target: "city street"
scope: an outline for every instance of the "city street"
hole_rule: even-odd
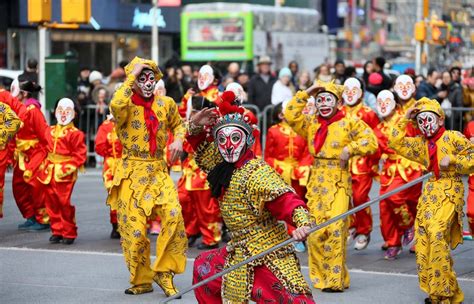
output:
[[[48,244],[49,232],[34,233],[17,231],[17,225],[23,221],[11,194],[11,174],[7,174],[5,192],[4,218],[0,222],[0,298],[2,303],[154,303],[165,298],[162,292],[156,285],[154,293],[137,296],[127,296],[123,292],[128,286],[128,273],[121,252],[119,241],[109,239],[110,228],[108,210],[104,202],[106,197],[99,170],[89,169],[87,173],[80,176],[73,195],[73,202],[76,207],[79,236],[74,245],[66,246],[61,244],[53,245]],[[418,288],[414,256],[406,251],[395,261],[385,261],[380,247],[382,243],[378,223],[378,210],[374,209],[375,226],[371,242],[367,250],[355,252],[350,245],[348,262],[351,273],[351,288],[342,294],[328,294],[315,291],[314,296],[317,303],[422,303],[425,296]],[[466,303],[474,303],[474,242],[467,242],[454,251],[455,265],[460,283],[466,296]],[[185,274],[176,275],[176,283],[180,289],[191,285],[193,259],[200,252],[194,248],[189,251],[188,263]],[[195,296],[191,293],[175,303],[196,303]],[[308,271],[306,254],[300,254],[303,266],[303,272],[307,277]],[[378,191],[377,186],[373,188],[371,198]]]

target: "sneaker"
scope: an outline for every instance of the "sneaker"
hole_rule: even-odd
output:
[[[473,237],[471,233],[469,232],[471,231],[463,231],[463,239],[466,240],[473,240]]]
[[[49,230],[50,226],[49,224],[43,224],[36,222],[34,224],[26,228],[26,230],[31,231],[38,231]]]
[[[193,236],[189,236],[188,239],[188,247],[193,247],[199,237],[199,235],[191,235]]]
[[[159,222],[157,221],[152,221],[150,229],[150,234],[153,235],[157,235],[159,234],[161,230],[161,226]]]
[[[218,243],[211,245],[206,244],[204,243],[200,243],[197,247],[197,249],[202,250],[208,250],[215,249],[219,248],[219,247]]]
[[[397,257],[402,251],[401,247],[389,247],[386,252],[384,256],[385,259],[388,260],[395,260]]]
[[[49,242],[52,244],[56,244],[61,242],[63,238],[61,235],[53,235],[49,238]]]
[[[306,247],[304,243],[302,242],[297,242],[293,243],[293,245],[295,249],[296,252],[302,253],[306,251]]]
[[[386,242],[383,242],[385,243],[381,246],[381,250],[384,251],[385,251],[389,248]]]
[[[118,228],[118,224],[112,224],[112,230],[110,236],[111,239],[119,239],[121,238],[120,234],[117,230]]]
[[[402,246],[406,247],[407,246],[413,241],[415,235],[414,231],[414,227],[410,227],[412,228],[407,229],[404,233],[402,241]]]
[[[370,235],[368,235],[360,234],[355,237],[355,241],[354,248],[356,250],[362,250],[366,249],[370,241]]]
[[[165,293],[166,297],[169,297],[174,295],[179,292],[178,291],[173,281],[173,274],[170,272],[157,272],[153,279],[163,291]]]
[[[25,230],[32,226],[36,223],[36,219],[33,217],[29,218],[22,224],[19,224],[18,227],[19,230]]]
[[[416,251],[415,246],[416,245],[412,245],[409,250],[409,251],[411,254],[415,254],[416,253],[415,249]]]

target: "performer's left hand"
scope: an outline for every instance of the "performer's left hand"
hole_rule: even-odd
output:
[[[447,170],[450,164],[450,160],[451,161],[449,156],[444,156],[441,160],[439,164],[441,170]]]
[[[340,156],[340,164],[341,168],[346,168],[347,166],[348,161],[350,157],[350,154],[348,146],[344,147]]]
[[[170,156],[171,160],[170,158],[171,163],[174,163],[178,158],[183,151],[183,144],[182,140],[178,139],[176,139],[171,145],[170,143],[169,149],[171,154]]]
[[[310,227],[308,226],[303,226],[298,228],[293,231],[292,236],[296,241],[305,241],[308,236],[310,231]]]

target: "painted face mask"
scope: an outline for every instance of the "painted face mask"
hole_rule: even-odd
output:
[[[229,84],[228,84],[225,90],[228,91],[232,91],[235,95],[239,105],[240,105],[243,103],[244,99],[244,95],[245,95],[243,87],[238,83],[234,82],[233,82]]]
[[[205,65],[200,68],[198,78],[198,87],[201,91],[207,89],[214,81],[214,72],[211,66],[207,65]]]
[[[415,86],[411,77],[407,75],[400,75],[396,80],[394,87],[394,90],[399,98],[402,100],[408,100],[411,98],[415,91]]]
[[[153,94],[155,87],[155,85],[156,81],[154,72],[151,70],[146,69],[142,71],[142,72],[139,76],[136,81],[136,83],[139,89],[139,94],[146,98],[150,98]]]
[[[316,113],[315,100],[313,96],[310,96],[306,105],[302,112],[303,114],[308,115],[312,115]]]
[[[388,116],[392,113],[396,106],[396,101],[395,101],[393,93],[387,90],[382,90],[377,96],[376,105],[377,111],[382,118],[384,118]]]
[[[429,138],[435,135],[440,127],[439,123],[439,119],[440,119],[435,113],[431,112],[420,112],[416,117],[417,123],[420,130],[423,133],[425,137]]]
[[[356,104],[362,96],[362,91],[360,81],[355,78],[352,77],[347,79],[344,83],[344,90],[342,96],[342,97],[344,101],[347,105],[352,106]]]
[[[334,112],[335,112],[337,103],[336,97],[332,94],[327,92],[322,92],[316,96],[315,105],[315,106],[318,111],[319,115],[320,115],[325,118],[327,117],[331,117]]]
[[[74,105],[73,101],[70,99],[66,98],[62,98],[58,103],[57,108],[56,106],[55,116],[59,125],[67,125],[72,122],[75,116]]]
[[[241,129],[237,127],[231,126],[227,126],[229,127],[224,127],[217,131],[216,138],[218,149],[220,153],[226,162],[231,163],[237,162],[240,157],[245,150],[247,137],[245,132]]]

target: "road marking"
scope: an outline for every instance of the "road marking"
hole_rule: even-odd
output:
[[[54,253],[69,254],[86,255],[109,256],[121,257],[124,256],[120,253],[106,252],[91,251],[69,250],[62,250],[37,248],[19,247],[0,247],[0,251],[20,251],[33,252]],[[392,276],[400,277],[419,278],[416,274],[399,273],[391,272],[386,272],[374,271],[358,269],[349,269],[349,272],[352,273],[371,275]],[[457,278],[458,281],[474,282],[474,279],[468,278]],[[193,262],[196,260],[193,258],[187,258],[187,262]],[[301,266],[301,268],[305,270],[309,270],[309,266]],[[152,255],[151,258],[157,258]]]
[[[93,290],[98,291],[117,292],[124,291],[120,289],[113,289],[97,288],[93,287],[73,286],[58,285],[40,284],[24,283],[16,282],[12,282],[0,281],[1,286],[2,285],[18,285],[36,287],[48,287],[57,288],[76,289]]]

